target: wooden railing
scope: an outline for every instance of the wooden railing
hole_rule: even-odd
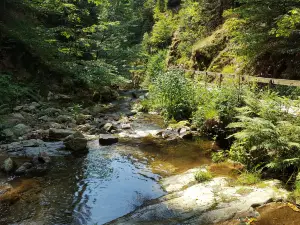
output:
[[[287,86],[300,87],[300,80],[295,80],[279,79],[271,78],[259,77],[247,75],[239,75],[235,74],[221,73],[204,71],[190,70],[182,69],[183,71],[192,73],[194,77],[201,76],[202,76],[205,81],[205,82],[211,80],[217,80],[220,84],[222,83],[224,79],[229,78],[234,79],[234,78],[240,83],[251,82],[267,84],[272,85],[282,85]]]

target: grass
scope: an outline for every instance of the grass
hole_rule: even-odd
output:
[[[259,183],[261,181],[260,176],[260,174],[259,173],[255,173],[245,172],[241,174],[237,179],[237,184],[244,185],[253,185]]]
[[[212,174],[208,171],[198,170],[200,171],[195,172],[194,176],[196,181],[200,182],[198,183],[208,181],[212,179],[213,178]]]

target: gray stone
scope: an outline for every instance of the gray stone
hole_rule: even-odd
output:
[[[13,127],[13,132],[15,136],[21,136],[31,131],[31,128],[28,126],[24,124],[19,124]]]
[[[74,132],[74,131],[66,129],[60,129],[50,128],[49,131],[49,139],[52,140],[62,140],[67,137],[75,133]]]
[[[87,146],[87,140],[82,133],[78,132],[75,132],[75,133],[67,137],[64,141],[64,143],[67,149],[73,152],[77,153],[81,152],[80,153],[86,152],[88,151]]]
[[[23,109],[23,106],[17,106],[12,110],[17,112]]]
[[[12,116],[13,119],[17,119],[17,120],[21,121],[25,120],[24,116],[20,113],[13,113]]]
[[[130,129],[131,128],[131,124],[127,123],[125,124],[121,124],[121,128],[124,129]]]
[[[49,116],[56,116],[60,114],[61,112],[61,110],[60,109],[52,108],[48,108],[44,110],[44,113]]]
[[[107,132],[109,132],[113,130],[114,128],[113,124],[111,123],[106,123],[103,127],[103,129]]]
[[[3,162],[2,169],[3,171],[7,173],[10,173],[14,171],[16,167],[16,163],[10,158],[8,158]]]
[[[39,118],[40,121],[49,122],[52,120],[49,116],[45,115]]]
[[[33,166],[33,164],[29,162],[26,162],[18,168],[15,172],[16,175],[21,175],[25,174],[29,172],[29,168],[30,170]]]
[[[102,145],[110,145],[114,144],[118,142],[118,137],[114,136],[115,135],[101,134],[99,138],[99,143]]]
[[[70,116],[64,115],[60,115],[56,118],[56,122],[61,123],[73,122],[73,120]]]

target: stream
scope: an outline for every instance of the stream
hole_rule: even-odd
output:
[[[0,208],[0,224],[72,224],[76,225],[91,224],[104,224],[129,213],[153,199],[156,199],[166,194],[159,182],[162,177],[180,173],[199,165],[210,162],[199,144],[191,141],[167,142],[154,143],[148,134],[160,130],[163,123],[161,117],[157,115],[144,114],[139,116],[132,123],[133,129],[138,136],[125,138],[117,144],[110,146],[100,146],[98,140],[89,141],[88,146],[89,151],[86,156],[78,158],[68,154],[64,155],[52,156],[51,168],[45,175],[34,177],[9,177],[1,175],[0,180],[0,193],[3,192]],[[14,159],[19,165],[27,159],[21,156],[15,156]],[[60,142],[52,142],[49,146],[61,146]],[[13,187],[8,191],[4,189],[8,184]],[[37,151],[34,147],[31,151]],[[209,149],[208,145],[203,147]]]

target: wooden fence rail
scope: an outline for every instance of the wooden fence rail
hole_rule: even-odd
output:
[[[273,85],[282,85],[287,86],[300,87],[300,80],[295,80],[279,79],[271,78],[259,77],[247,75],[240,75],[234,74],[220,73],[204,71],[191,70],[187,70],[183,69],[183,71],[192,73],[193,74],[197,76],[198,75],[204,76],[204,78],[206,81],[213,77],[215,81],[217,79],[220,83],[221,84],[223,80],[223,79],[230,78],[235,78],[240,82],[238,83],[250,82],[261,83]]]

